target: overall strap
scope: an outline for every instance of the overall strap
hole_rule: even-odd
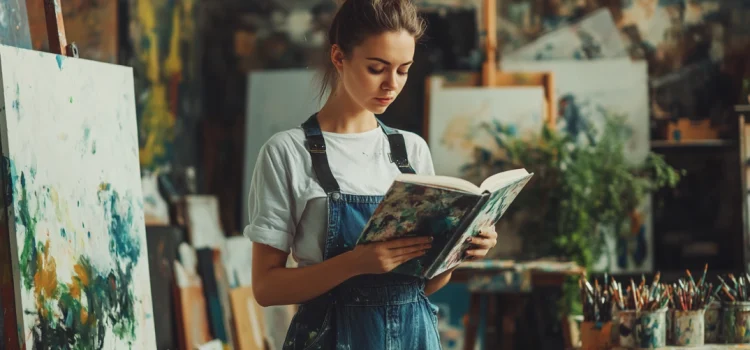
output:
[[[315,113],[306,121],[302,125],[306,138],[307,144],[307,148],[311,156],[313,169],[322,187],[326,193],[340,192],[340,188],[331,171],[329,163],[326,154],[326,145]],[[378,123],[388,139],[391,152],[390,157],[392,162],[396,164],[401,172],[414,174],[416,172],[409,163],[404,139],[403,135],[396,130],[385,125],[378,119]]]
[[[332,174],[326,154],[326,145],[318,121],[315,113],[305,122],[302,125],[307,141],[307,147],[311,157],[313,169],[322,187],[326,193],[340,192],[339,185]]]
[[[390,157],[391,157],[391,161],[397,165],[399,170],[403,173],[415,174],[415,170],[411,166],[409,162],[404,139],[403,135],[396,130],[387,126],[377,119],[378,123],[388,138],[391,152]]]

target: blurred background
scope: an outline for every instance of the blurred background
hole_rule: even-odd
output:
[[[456,271],[452,282],[429,299],[439,307],[440,329],[444,349],[564,349],[578,346],[581,309],[578,285],[570,280],[583,269],[590,276],[626,281],[660,273],[662,281],[672,282],[690,270],[697,275],[708,264],[708,274],[745,273],[750,267],[747,160],[749,131],[744,113],[750,111],[750,0],[426,0],[416,2],[429,25],[424,39],[418,44],[409,79],[401,95],[381,118],[388,125],[422,135],[430,146],[438,174],[462,177],[477,183],[492,173],[522,166],[536,174],[498,224],[499,244],[490,254],[490,270],[468,265]],[[139,140],[152,286],[159,349],[193,348],[189,344],[216,342],[235,349],[280,349],[294,307],[257,307],[250,291],[251,243],[240,234],[247,221],[245,198],[259,147],[275,132],[297,126],[320,106],[316,99],[318,70],[326,61],[325,36],[337,4],[329,0],[61,0],[67,39],[78,46],[81,58],[132,67],[135,80]],[[0,44],[49,51],[43,0],[0,0]]]

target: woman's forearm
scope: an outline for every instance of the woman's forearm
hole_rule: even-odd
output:
[[[427,281],[425,288],[425,294],[430,295],[434,293],[440,289],[447,284],[450,280],[452,276],[453,269],[451,269],[438,275]]]
[[[344,253],[335,257],[313,265],[299,268],[275,267],[265,272],[264,277],[253,284],[253,292],[258,303],[263,306],[299,304],[310,300],[322,295],[348,279],[357,275],[353,264],[349,261],[350,253]]]

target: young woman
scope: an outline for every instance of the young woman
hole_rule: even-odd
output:
[[[286,337],[283,349],[440,349],[435,309],[426,296],[438,290],[450,280],[452,270],[429,280],[389,272],[400,264],[425,253],[430,246],[429,238],[411,238],[354,247],[358,235],[398,173],[435,174],[427,143],[415,134],[388,128],[374,116],[384,112],[403,88],[414,56],[415,44],[424,32],[424,22],[418,17],[416,7],[409,0],[346,0],[337,12],[328,35],[331,65],[325,74],[323,88],[331,91],[325,105],[299,127],[276,134],[264,145],[256,164],[249,196],[250,222],[243,233],[253,241],[252,285],[256,299],[262,306],[300,304]],[[490,229],[471,243],[475,246],[466,254],[473,258],[482,258],[496,243],[495,229]],[[298,268],[286,268],[286,262],[290,251],[298,264]]]

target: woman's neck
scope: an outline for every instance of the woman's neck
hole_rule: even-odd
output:
[[[369,131],[377,127],[378,125],[373,113],[362,107],[352,100],[348,94],[340,86],[336,90],[341,92],[331,94],[324,105],[318,113],[318,121],[322,131],[337,133],[359,133]]]

